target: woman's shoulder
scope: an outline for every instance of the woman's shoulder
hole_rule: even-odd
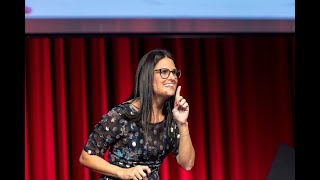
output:
[[[121,104],[125,104],[132,108],[133,108],[134,111],[138,112],[140,108],[140,103],[139,99],[133,99],[126,101]]]
[[[115,121],[120,121],[122,119],[126,120],[130,120],[132,115],[133,115],[133,111],[130,108],[129,104],[125,102],[124,102],[115,106],[107,112],[106,113],[102,115],[101,119],[102,121],[106,121],[106,120],[110,119],[114,122]]]
[[[130,119],[134,117],[137,113],[137,112],[133,104],[129,101],[124,101],[126,102],[123,102],[114,107],[111,111],[112,111],[120,115],[121,116],[126,119]]]

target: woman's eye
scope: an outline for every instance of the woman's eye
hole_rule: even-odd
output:
[[[165,75],[166,73],[167,75],[168,71],[167,69],[163,69],[162,71]]]

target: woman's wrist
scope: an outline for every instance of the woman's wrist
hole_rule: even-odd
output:
[[[116,177],[122,179],[123,177],[123,172],[124,174],[123,169],[124,168],[119,167],[118,166],[116,173]]]
[[[181,138],[191,135],[188,133],[184,133],[186,134],[181,134],[180,137]]]
[[[186,120],[183,124],[182,122],[177,122],[178,125],[183,126],[188,126],[188,122]]]

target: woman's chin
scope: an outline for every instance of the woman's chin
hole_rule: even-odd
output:
[[[175,92],[174,91],[170,92],[172,91],[167,91],[166,94],[166,96],[171,97],[175,95]]]
[[[175,89],[173,88],[163,88],[162,91],[160,91],[158,95],[168,98],[169,98],[175,95]]]

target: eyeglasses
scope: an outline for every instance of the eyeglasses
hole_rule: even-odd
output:
[[[160,69],[156,69],[153,71],[160,72],[160,74],[161,78],[166,79],[170,76],[170,73],[172,73],[175,78],[180,78],[181,76],[181,70],[173,69],[175,70],[170,71],[170,70],[166,68],[162,68]]]

